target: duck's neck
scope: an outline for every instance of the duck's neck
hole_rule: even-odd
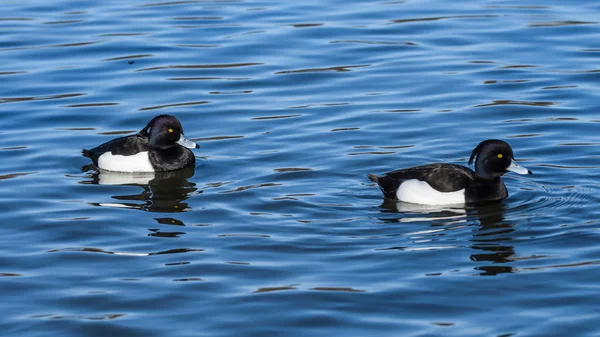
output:
[[[466,195],[467,199],[467,202],[482,201],[500,200],[504,199],[508,196],[508,192],[502,180],[498,177],[490,179],[485,179],[480,177],[476,177],[473,184]]]
[[[195,165],[195,158],[191,150],[181,146],[175,146],[167,149],[151,149],[149,152],[149,157],[151,158],[151,162],[156,171],[172,171]]]

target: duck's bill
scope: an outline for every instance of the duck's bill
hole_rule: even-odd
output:
[[[511,160],[511,164],[510,165],[507,169],[509,171],[514,172],[518,174],[532,174],[532,172],[528,169],[524,167],[519,165],[513,160]]]
[[[176,142],[179,144],[185,147],[193,149],[195,148],[199,148],[199,144],[198,146],[196,143],[189,140],[185,138],[185,137],[182,133],[180,137],[180,139]]]

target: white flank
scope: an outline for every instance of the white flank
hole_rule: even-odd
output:
[[[434,189],[426,182],[415,179],[411,179],[406,181],[400,185],[397,191],[397,196],[398,200],[405,202],[418,204],[433,205],[460,204],[465,204],[465,190],[463,189],[453,192],[441,192]]]
[[[98,159],[98,167],[105,170],[120,172],[155,172],[149,160],[148,153],[147,151],[144,152],[140,152],[134,155],[129,156],[117,155],[113,155],[109,152],[103,153]]]

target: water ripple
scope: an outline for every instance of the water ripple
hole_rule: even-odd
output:
[[[212,69],[229,68],[244,67],[248,67],[260,65],[263,65],[263,63],[250,62],[246,63],[221,64],[207,64],[185,65],[175,65],[161,66],[139,69],[135,72],[152,71],[170,69]]]
[[[154,110],[155,110],[174,107],[198,105],[207,104],[212,103],[209,101],[199,101],[195,102],[188,102],[176,103],[160,105],[157,106],[143,107],[137,110],[141,111]]]
[[[66,248],[50,250],[47,252],[87,252],[107,254],[113,255],[130,256],[148,256],[170,254],[175,254],[193,252],[203,252],[205,249],[200,249],[180,248],[163,251],[147,253],[127,252],[109,251],[98,248],[87,247],[85,248]]]
[[[0,180],[14,179],[15,178],[32,174],[36,174],[38,172],[24,172],[22,173],[16,173],[0,175]]]
[[[71,93],[67,94],[62,94],[43,96],[18,97],[0,98],[0,104],[5,103],[25,102],[29,101],[50,100],[61,99],[76,97],[86,95],[85,93]]]
[[[370,64],[365,64],[361,65],[357,65],[339,66],[320,68],[312,68],[292,70],[279,71],[274,74],[288,74],[301,73],[322,72],[332,72],[330,71],[339,72],[348,72],[355,68],[359,68],[366,67],[370,66]]]
[[[393,20],[392,23],[407,23],[418,22],[435,21],[451,19],[468,19],[491,18],[497,18],[497,15],[458,15],[454,16],[448,16],[430,17],[414,18]]]
[[[480,104],[473,106],[473,108],[485,107],[489,106],[508,105],[516,105],[535,106],[542,107],[555,105],[558,104],[554,102],[536,101],[526,101],[506,100],[496,100],[490,103]]]
[[[152,54],[139,54],[135,55],[132,55],[117,57],[108,58],[103,61],[116,61],[121,60],[134,59],[151,57],[154,55]]]
[[[93,315],[72,315],[50,314],[41,314],[39,315],[30,316],[33,318],[56,320],[89,320],[93,321],[102,320],[110,320],[119,318],[127,316],[124,314],[115,314]]]
[[[563,26],[582,25],[589,25],[598,24],[598,22],[575,21],[574,21],[552,21],[548,22],[544,22],[532,23],[527,26],[530,27],[559,27]]]

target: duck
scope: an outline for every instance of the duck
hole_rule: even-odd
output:
[[[95,166],[102,170],[118,172],[162,172],[178,170],[189,167],[195,167],[195,157],[191,149],[199,148],[198,144],[185,138],[181,122],[172,115],[160,115],[155,117],[142,129],[136,134],[117,138],[90,149],[82,149],[82,156],[90,158]]]
[[[369,173],[368,178],[373,182],[377,183],[385,198],[409,203],[431,205],[460,204],[482,203],[502,200],[508,197],[508,191],[500,177],[509,171],[519,174],[533,174],[530,170],[516,163],[511,146],[504,141],[496,139],[489,139],[481,142],[472,152],[468,161],[468,166],[475,162],[475,171],[465,166],[443,163],[436,163],[390,171],[380,176]]]

